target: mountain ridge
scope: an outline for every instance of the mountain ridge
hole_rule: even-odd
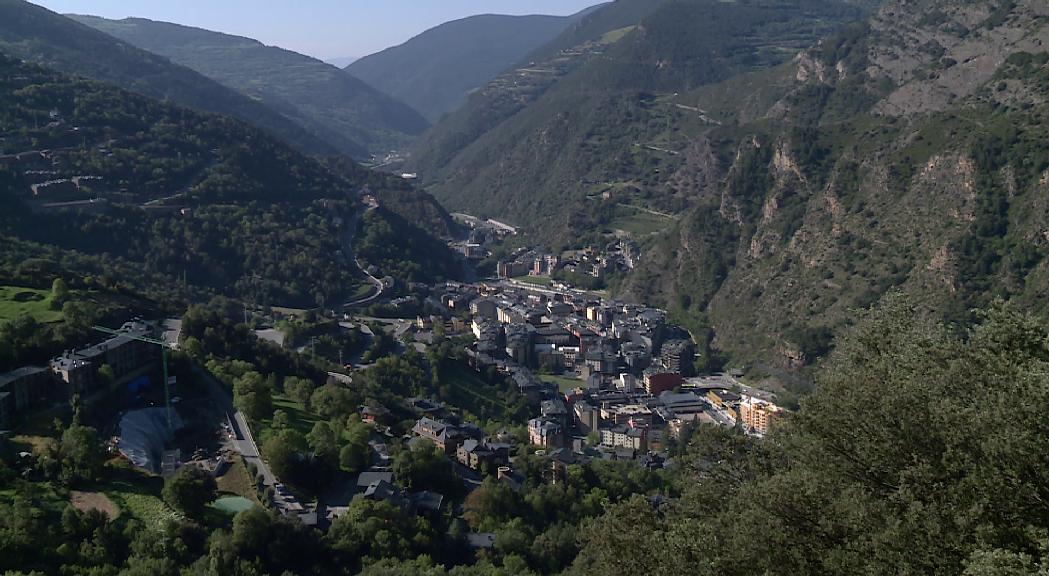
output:
[[[254,39],[182,25],[139,18],[111,20],[91,16],[71,15],[70,18],[190,68],[275,110],[290,118],[316,136],[330,143],[344,153],[359,158],[382,154],[404,146],[428,126],[428,122],[407,105],[395,100],[363,82],[320,60],[275,46],[268,46]]]
[[[113,84],[134,92],[156,98],[168,98],[192,109],[230,115],[265,129],[311,154],[330,155],[337,153],[335,148],[310,134],[291,120],[268,108],[193,71],[50,11],[23,0],[0,0],[0,50],[25,60],[41,63],[70,74],[74,74]]]
[[[594,7],[569,16],[481,14],[447,22],[424,32],[401,44],[359,59],[345,68],[346,72],[407,103],[420,111],[432,122],[459,107],[471,92],[511,66],[519,63],[531,52],[554,38],[565,29],[591,12]]]

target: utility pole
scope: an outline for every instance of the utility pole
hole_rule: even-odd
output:
[[[92,329],[96,331],[115,336],[123,336],[138,341],[160,346],[162,350],[162,370],[165,395],[166,416],[169,431],[173,430],[172,412],[170,390],[168,372],[168,352],[173,346],[167,342],[130,333],[99,326],[93,326]]]

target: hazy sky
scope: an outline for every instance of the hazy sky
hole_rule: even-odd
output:
[[[109,18],[140,17],[171,22],[254,38],[269,45],[275,45],[324,59],[340,57],[360,57],[403,42],[420,32],[444,22],[471,15],[487,13],[508,14],[572,14],[602,0],[30,0],[57,12],[98,15]]]

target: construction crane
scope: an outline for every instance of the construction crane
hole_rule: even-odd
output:
[[[171,399],[168,375],[168,351],[175,348],[175,345],[162,340],[157,339],[100,326],[93,326],[92,329],[99,332],[115,336],[126,337],[130,339],[151,344],[160,346],[162,350],[162,368],[165,397],[166,417],[169,431],[173,430]]]

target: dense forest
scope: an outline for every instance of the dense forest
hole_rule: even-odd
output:
[[[424,279],[423,271],[446,277],[455,272],[445,244],[414,225],[432,226],[436,234],[451,234],[450,219],[427,195],[409,190],[400,180],[372,173],[346,161],[324,163],[302,155],[254,128],[224,117],[198,113],[0,56],[0,77],[7,79],[0,87],[0,125],[5,153],[50,149],[50,161],[32,160],[49,179],[89,177],[74,189],[31,195],[28,171],[14,167],[0,170],[3,202],[10,208],[0,215],[0,232],[16,239],[2,247],[12,261],[44,255],[38,253],[58,248],[66,265],[76,267],[91,260],[93,273],[116,278],[158,301],[176,293],[191,301],[208,292],[236,296],[260,305],[309,307],[333,304],[352,292],[361,280],[343,244],[345,226],[354,219],[356,193],[366,189],[391,200],[392,208],[413,218],[397,221],[394,235],[388,226],[374,232],[365,218],[365,236],[379,234],[398,240],[380,257],[378,246],[370,249],[375,264],[390,269],[383,273],[407,282]],[[93,201],[105,209],[86,212],[51,208],[49,203]],[[418,253],[422,263],[411,262]]]

